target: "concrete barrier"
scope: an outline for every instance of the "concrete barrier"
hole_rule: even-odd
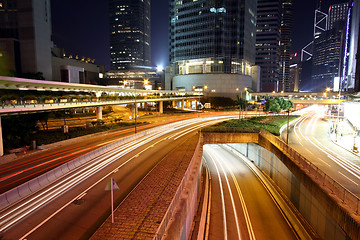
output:
[[[199,140],[197,147],[180,185],[179,186],[173,199],[158,229],[156,234],[153,239],[167,239],[171,240],[178,239],[187,239],[190,234],[192,222],[197,210],[197,206],[199,195],[199,187],[200,183],[201,169],[202,150]]]

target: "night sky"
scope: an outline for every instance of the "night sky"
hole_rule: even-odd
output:
[[[108,12],[108,0],[52,0],[53,41],[59,48],[64,48],[66,53],[76,55],[88,57],[95,59],[97,64],[106,64],[109,68],[109,35]],[[152,62],[153,66],[168,64],[168,0],[153,0],[151,3],[151,12]],[[300,52],[303,47],[312,40],[314,15],[315,8],[317,0],[294,0],[293,52]],[[327,12],[328,6],[331,4],[345,2],[347,0],[322,0],[322,4],[323,10]]]

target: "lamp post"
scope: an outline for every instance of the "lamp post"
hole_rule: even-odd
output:
[[[288,144],[289,132],[289,117],[290,109],[288,109],[287,112],[288,113],[287,118],[287,133],[286,140],[286,144]]]
[[[134,101],[134,110],[135,112],[134,117],[135,127],[134,125],[135,131],[135,135],[137,132],[137,103],[136,98],[137,100],[136,87],[136,82],[143,83],[145,85],[147,85],[149,83],[148,79],[144,79],[144,81],[134,80],[125,80],[124,82],[124,86],[130,81],[134,83],[134,92],[135,96]]]

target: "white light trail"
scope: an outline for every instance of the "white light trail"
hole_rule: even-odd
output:
[[[200,118],[181,121],[182,122],[168,124],[166,129],[159,127],[158,133],[154,131],[148,135],[137,139],[123,145],[115,149],[113,149],[90,161],[80,167],[73,170],[54,182],[53,184],[46,187],[7,208],[1,210],[0,215],[0,232],[1,232],[13,226],[24,218],[28,216],[53,200],[76,186],[115,161],[145,144],[181,128],[185,128],[197,123],[207,122],[207,124],[201,124],[201,126],[209,125],[214,122],[210,120],[224,119],[222,120],[233,118],[229,117],[218,116],[216,117]],[[78,195],[74,200],[88,191],[98,183],[123,166],[140,154],[156,144],[167,139],[164,137],[158,141],[127,160],[112,170],[93,185]],[[64,208],[71,203],[71,202],[63,206],[59,206],[59,210],[54,213],[35,228],[39,227]],[[25,237],[35,230],[34,228],[30,233],[26,234]]]

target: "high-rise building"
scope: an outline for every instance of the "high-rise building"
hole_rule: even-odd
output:
[[[205,0],[193,1],[186,1],[172,0],[170,3],[170,30],[169,41],[170,63],[191,59],[210,58],[217,59],[224,62],[224,68],[218,71],[228,73],[232,73],[231,64],[231,60],[239,61],[246,60],[251,64],[255,64],[255,51],[254,47],[255,41],[255,31],[254,27],[256,19],[256,1],[244,0],[237,1],[235,0],[226,1],[222,0],[218,1]]]
[[[348,13],[348,2],[344,3],[336,4],[330,6],[329,8],[328,21],[328,29],[333,29],[335,26],[335,24],[341,22],[343,25],[346,21],[346,20]]]
[[[150,29],[150,0],[109,0],[109,12],[110,34],[110,65],[111,70],[125,70],[135,66],[151,66],[151,55],[150,48],[151,50]]]
[[[280,30],[281,32],[280,37],[281,41],[280,46],[280,83],[279,90],[288,92],[290,91],[294,91],[294,82],[291,82],[289,77],[290,71],[290,66],[291,44],[291,39],[293,19],[293,4],[292,0],[282,0],[282,9],[281,26]]]
[[[322,33],[314,39],[314,44],[312,68],[312,91],[325,91],[326,87],[334,88],[334,79],[340,75],[341,57],[342,40],[343,32],[343,28],[338,29],[334,28]]]
[[[357,58],[359,54],[359,49],[358,45],[359,39],[360,12],[360,1],[356,0],[350,0],[349,5],[349,9],[347,17],[347,21],[346,34],[345,40],[346,54],[344,60],[345,70],[343,71],[342,78],[344,78],[346,84],[345,84],[344,88],[351,91],[355,90],[359,91],[360,89],[359,85],[360,83],[356,83],[355,79],[356,71],[356,66],[359,65]]]
[[[245,83],[244,76],[251,76],[251,68],[255,62],[256,22],[256,7],[257,1],[251,0],[170,0],[169,39],[169,60],[173,67],[173,75],[175,80],[173,86],[174,88],[190,90],[193,88],[204,88],[211,92],[219,92],[221,87],[224,92],[234,91],[239,91],[245,87],[252,87],[250,83]],[[222,84],[219,75],[213,75],[213,80],[210,80],[211,74],[218,73],[229,74],[225,77],[230,80],[228,85]],[[194,77],[186,82],[185,78],[190,79],[192,74],[197,74],[197,78]],[[203,80],[196,80],[202,78]]]
[[[51,21],[50,0],[2,0],[0,4],[0,57],[7,60],[1,61],[8,64],[5,68],[18,74],[27,73],[34,73],[41,72],[46,79],[52,79],[51,50],[52,46],[51,35]]]
[[[282,6],[280,0],[258,0],[257,13],[257,22],[256,45],[256,65],[261,66],[261,91],[268,92],[274,91],[279,91],[280,77],[281,49],[280,50],[281,36],[280,30],[281,28]]]

